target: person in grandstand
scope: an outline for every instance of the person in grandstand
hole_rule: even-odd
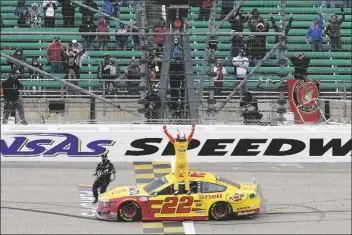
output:
[[[295,79],[298,79],[307,80],[308,73],[307,70],[309,66],[310,62],[310,59],[303,54],[305,53],[297,53],[297,54],[291,57],[290,60],[294,67],[294,72],[293,74]]]
[[[166,125],[163,125],[163,130],[166,135],[170,141],[174,146],[176,159],[175,166],[174,175],[176,179],[176,183],[174,185],[174,193],[175,195],[179,194],[179,188],[180,176],[181,170],[184,180],[185,184],[185,188],[186,194],[190,195],[191,193],[190,189],[190,185],[188,173],[188,163],[187,154],[188,146],[192,139],[194,134],[195,129],[195,125],[193,123],[192,128],[190,133],[187,138],[186,133],[182,133],[178,132],[177,137],[175,138],[171,136],[167,130],[167,129]]]
[[[237,12],[234,12],[233,17],[232,15],[229,19],[230,24],[231,22],[231,30],[237,32],[243,32],[244,27],[244,23],[246,23],[248,21],[249,17],[248,15],[246,16],[243,15],[243,8],[239,8]]]
[[[246,49],[246,45],[243,40],[243,35],[234,35],[232,38],[231,44],[231,48],[229,57],[229,61],[228,62],[231,67],[233,64],[232,60],[233,60],[234,57],[238,56],[239,51],[240,49],[244,50]]]
[[[123,34],[121,35],[115,35],[115,38],[117,43],[116,47],[118,51],[126,51],[127,49],[128,39],[129,35],[127,35],[127,26],[125,24],[119,23],[120,24],[116,25],[115,32]]]
[[[61,0],[62,13],[63,17],[64,27],[72,27],[74,26],[75,18],[75,5],[71,2],[68,0]]]
[[[260,23],[264,23],[264,19],[259,13],[258,9],[256,8],[254,8],[251,13],[253,15],[249,16],[250,15],[249,11],[247,15],[249,17],[248,20],[248,28],[250,32],[256,32],[257,30],[257,25]]]
[[[38,81],[42,79],[43,78],[42,74],[31,69],[29,69],[30,80],[34,81]],[[43,70],[43,66],[38,60],[38,56],[37,58],[36,56],[32,58],[32,61],[30,65],[38,69]],[[33,90],[35,93],[37,88],[38,88],[40,92],[41,88],[39,85],[39,87],[33,86]]]
[[[234,7],[234,1],[232,0],[222,0],[221,9],[221,18],[219,19],[223,20],[231,11]]]
[[[80,6],[79,11],[82,15],[82,22],[85,22],[87,17],[92,18],[97,13],[88,9]],[[98,10],[98,7],[94,0],[83,0],[82,4],[83,4],[96,10]]]
[[[319,18],[317,19],[315,19],[313,25],[310,26],[306,34],[305,42],[308,44],[309,44],[309,39],[311,39],[311,47],[313,52],[318,51],[322,51],[323,37],[322,38],[323,28],[323,15],[320,11],[318,12]]]
[[[108,35],[103,35],[99,34],[97,38],[98,45],[98,49],[101,51],[106,51],[107,49],[108,42],[110,41],[110,36]],[[100,33],[104,33],[109,32],[110,27],[109,26],[104,18],[102,17],[103,18],[99,18],[98,23],[98,32]]]
[[[233,60],[233,64],[235,67],[235,73],[236,78],[238,81],[242,81],[246,78],[248,73],[249,60],[246,56],[245,58],[245,51],[241,49],[240,48],[238,56],[234,57]],[[246,81],[240,89],[240,96],[241,100],[244,94],[244,91],[248,91],[247,90]],[[235,83],[236,88],[239,84],[240,83]]]
[[[112,59],[111,59],[109,54],[105,52],[103,59],[98,67],[98,69],[97,78],[101,81],[103,90],[105,85],[106,94],[113,94],[115,89],[114,86],[115,81],[119,80],[120,74],[120,68],[118,64]]]
[[[266,53],[266,42],[267,36],[265,35],[256,35],[256,37],[259,43],[259,47],[258,51],[259,55],[259,59],[261,59],[265,57]],[[268,32],[270,28],[269,24],[265,18],[264,22],[259,22],[257,26],[256,27],[255,32]]]
[[[17,48],[12,56],[14,58],[25,63],[26,63],[26,57],[22,48]],[[24,72],[24,66],[22,66],[19,64],[15,62],[13,62],[9,60],[8,63],[11,67],[11,71],[15,71],[18,70],[20,74],[23,74]]]
[[[225,68],[222,64],[220,60],[218,60],[214,68],[214,72],[216,73],[216,77],[214,79],[214,85],[215,93],[216,95],[220,95],[221,89],[223,86],[223,84],[224,76],[228,74]]]
[[[78,40],[73,39],[69,44],[67,50],[66,55],[70,55],[68,54],[72,51],[74,54],[74,58],[75,62],[79,67],[79,74],[80,72],[80,68],[82,67],[82,63],[83,57],[87,56],[87,51],[84,49],[83,48],[81,44],[76,41]],[[67,61],[68,63],[68,60]]]
[[[211,0],[203,0],[201,4],[199,16],[199,20],[202,21],[208,21],[209,19],[210,12],[212,5],[212,4]]]
[[[128,87],[129,89],[130,87],[130,93],[134,95],[139,94],[139,92],[136,88],[140,85],[141,74],[140,70],[140,66],[137,65],[135,61],[134,57],[130,59],[129,66],[125,69],[124,74],[124,82],[125,80]]]
[[[258,62],[258,60],[262,58],[261,56],[260,58],[260,43],[257,36],[253,35],[249,35],[248,38],[246,48],[246,54],[248,57],[250,64],[250,66],[256,66]]]
[[[183,58],[181,48],[179,41],[179,39],[178,38],[174,38],[174,39],[171,51],[171,61],[176,62],[174,61],[180,62],[182,59]]]
[[[95,199],[92,203],[96,203],[98,200],[98,190],[100,187],[100,194],[102,194],[106,192],[107,188],[111,181],[111,175],[116,173],[116,171],[113,164],[108,159],[107,153],[102,156],[102,160],[97,166],[95,172],[92,176],[97,176],[97,177],[93,184],[92,189],[93,195]]]
[[[342,8],[341,7],[342,16],[339,20],[335,13],[331,15],[331,20],[330,20],[328,25],[325,30],[325,34],[329,36],[331,47],[331,51],[339,51],[342,49],[341,36],[341,25],[345,19],[344,9]]]
[[[55,0],[45,0],[43,1],[44,19],[44,25],[47,27],[55,27],[56,12],[57,8],[57,4]]]
[[[145,118],[147,119],[147,123],[154,123],[155,121],[155,120],[159,119],[159,110],[161,106],[161,102],[160,98],[158,94],[159,90],[159,84],[156,84],[152,86],[151,92],[147,92],[146,98],[144,98],[148,101],[145,105],[145,109],[148,111],[145,114]]]
[[[294,14],[290,13],[290,18],[288,23],[285,27],[285,37],[284,39],[287,44],[287,36],[291,28],[291,27],[293,20],[293,15]],[[270,14],[270,18],[272,25],[273,28],[275,32],[281,32],[282,30],[282,25],[278,26],[275,21],[274,16],[273,18],[271,11]],[[275,43],[278,43],[280,40],[279,35],[275,36]],[[279,50],[276,50],[276,58],[279,58]],[[287,46],[286,47],[287,49]]]
[[[109,0],[103,0],[102,2],[101,11],[107,15],[109,16],[113,16],[114,14],[115,9],[112,2]],[[104,18],[109,26],[109,22],[111,20],[107,17]]]
[[[26,6],[25,5],[24,0],[19,0],[15,9],[14,13],[17,17],[17,27],[20,28],[24,28],[31,27],[26,24],[26,23],[28,15],[28,11]]]
[[[59,73],[63,72],[63,63],[65,60],[65,55],[64,57],[65,51],[65,47],[61,42],[59,37],[57,36],[53,42],[51,43],[47,49],[47,60],[48,62],[51,66],[51,73]]]
[[[153,44],[155,49],[156,48],[160,48],[162,52],[163,49],[163,46],[165,38],[165,35],[161,34],[156,34],[158,35],[154,35]],[[165,33],[166,31],[166,23],[163,17],[160,17],[159,22],[157,25],[156,24],[152,30],[152,32],[157,33]]]
[[[70,51],[68,55],[68,62],[66,70],[66,74],[65,79],[69,82],[75,85],[78,85],[78,81],[80,77],[80,68],[76,62],[76,56],[74,52],[72,51]],[[67,91],[68,93],[71,91],[67,86]]]
[[[20,95],[20,91],[18,91],[23,89],[23,86],[19,80],[18,81],[19,71],[17,70],[13,70],[10,75],[8,79],[2,82],[3,95],[4,99],[4,114],[2,124],[6,124],[8,123],[8,119],[11,113],[15,110],[17,110],[19,114],[19,116],[23,125],[27,125],[25,118],[22,100],[21,101]]]
[[[32,28],[40,28],[41,26],[41,13],[37,3],[32,3],[30,8],[28,10],[28,20],[31,27]]]
[[[79,27],[79,32],[85,33],[86,32],[95,32],[97,31],[97,27],[92,20],[92,18],[90,17],[86,17],[85,19]],[[95,35],[81,35],[81,36],[83,40],[83,48],[88,51],[89,50],[94,50],[94,46],[93,44],[96,37]]]

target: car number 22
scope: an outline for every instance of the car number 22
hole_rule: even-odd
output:
[[[189,196],[184,196],[180,198],[176,197],[169,197],[165,198],[163,205],[161,209],[160,214],[164,214],[183,213],[190,213],[193,202],[193,197]]]

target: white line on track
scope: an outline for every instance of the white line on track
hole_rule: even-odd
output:
[[[183,226],[184,228],[185,234],[196,234],[194,224],[192,221],[186,221],[188,222],[183,222]],[[176,162],[172,161],[171,161],[170,165],[171,163],[172,172],[174,172],[175,167],[175,163]]]

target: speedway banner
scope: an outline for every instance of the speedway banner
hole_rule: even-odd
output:
[[[288,81],[288,94],[290,107],[294,115],[294,119],[296,124],[303,124],[303,122],[314,123],[318,122],[320,117],[320,113],[318,104],[316,100],[319,96],[319,82],[317,81],[304,82],[303,80],[292,79]]]
[[[189,146],[188,156],[189,162],[350,162],[352,149],[351,126],[347,127],[339,126],[305,127],[300,125],[287,127],[211,126],[197,126],[192,140]],[[1,161],[99,161],[102,154],[107,153],[112,162],[174,161],[174,147],[168,140],[159,126],[138,125],[129,127],[115,126],[108,129],[105,124],[101,128],[96,125],[87,125],[81,129],[72,127],[60,128],[60,125],[42,128],[34,125],[32,129],[29,124],[27,131],[20,128],[14,130],[2,128],[1,137]],[[171,134],[176,135],[178,129],[187,133],[191,127],[169,127]]]

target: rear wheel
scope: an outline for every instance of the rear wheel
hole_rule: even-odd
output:
[[[134,202],[129,202],[122,204],[119,208],[118,212],[118,216],[121,221],[129,222],[140,221],[141,219],[141,210],[138,204]]]
[[[232,210],[229,204],[225,202],[216,202],[218,203],[214,203],[210,208],[210,210],[209,212],[211,217],[216,220],[227,220],[229,219],[232,212]]]

